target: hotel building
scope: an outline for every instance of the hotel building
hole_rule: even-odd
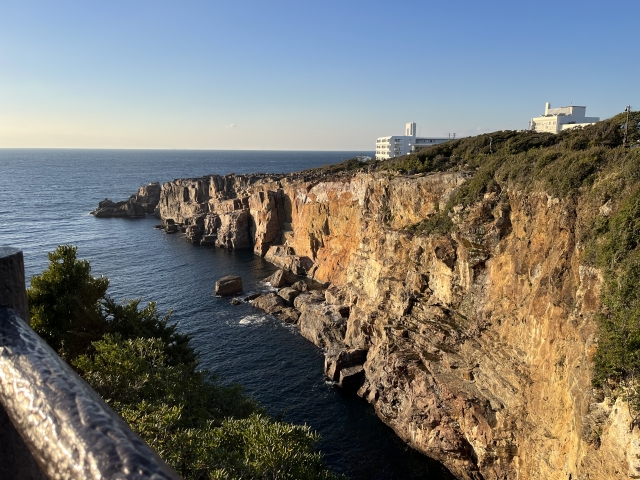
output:
[[[450,138],[429,138],[416,136],[416,123],[406,123],[405,135],[381,137],[376,140],[376,150],[375,159],[387,159],[409,154],[427,146],[438,144],[448,141]]]
[[[590,125],[599,121],[599,117],[586,117],[586,106],[568,106],[551,109],[551,105],[548,101],[545,105],[545,112],[543,116],[532,118],[530,122],[530,129],[539,132],[557,133],[563,130]]]

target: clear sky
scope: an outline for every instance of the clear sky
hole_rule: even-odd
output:
[[[640,110],[640,54],[638,39],[640,1],[615,1],[402,1],[216,1],[178,1],[0,0],[0,147],[165,148],[220,149],[374,150],[376,137],[403,133],[405,123],[415,121],[422,136],[471,135],[488,131],[526,128],[531,117],[542,114],[546,100],[554,106],[587,105],[587,115],[605,118],[622,111],[627,104]]]

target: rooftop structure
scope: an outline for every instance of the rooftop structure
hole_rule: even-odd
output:
[[[531,130],[541,132],[558,133],[563,130],[590,125],[599,121],[599,117],[586,117],[586,106],[568,106],[551,109],[551,105],[548,101],[545,105],[545,112],[543,116],[532,118],[530,122]]]
[[[387,159],[402,156],[416,151],[427,146],[439,144],[448,141],[450,138],[417,137],[416,128],[416,123],[412,122],[406,124],[405,131],[405,135],[381,137],[376,140],[376,150],[375,159]]]

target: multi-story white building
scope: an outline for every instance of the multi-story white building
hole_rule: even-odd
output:
[[[445,142],[450,138],[428,138],[416,136],[416,123],[406,123],[405,135],[399,136],[379,137],[376,142],[376,159],[387,159],[409,154],[427,146],[433,145]]]
[[[545,112],[543,116],[537,117],[531,119],[531,130],[539,132],[544,132],[557,133],[563,130],[590,125],[599,121],[599,117],[586,117],[586,106],[568,106],[552,109],[551,105],[548,101],[545,105]]]

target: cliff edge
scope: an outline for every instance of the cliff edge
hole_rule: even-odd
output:
[[[326,351],[326,373],[335,381],[352,380],[359,394],[374,406],[378,416],[412,447],[442,462],[461,479],[575,479],[640,478],[640,437],[621,376],[594,386],[594,360],[601,335],[599,316],[605,309],[602,301],[609,274],[589,254],[598,248],[598,231],[624,207],[625,196],[637,190],[640,149],[628,150],[616,144],[616,122],[561,135],[508,132],[493,133],[492,147],[484,137],[456,141],[365,171],[326,174],[321,171],[284,175],[211,176],[164,183],[158,208],[163,221],[182,224],[190,241],[230,248],[250,248],[281,268],[331,285],[321,296],[299,291],[290,299],[297,313],[286,317],[298,325],[301,333]]]

